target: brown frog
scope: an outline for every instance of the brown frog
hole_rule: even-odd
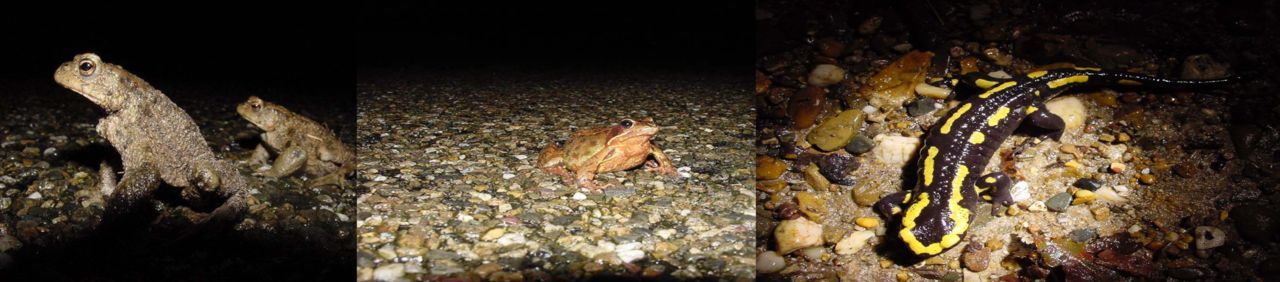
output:
[[[335,185],[346,187],[345,177],[353,172],[356,158],[353,152],[337,138],[333,131],[317,122],[292,112],[279,105],[267,102],[255,96],[237,106],[237,112],[248,121],[265,131],[261,136],[263,143],[279,155],[270,168],[257,174],[278,178],[289,175],[303,169],[307,175],[318,177],[308,182],[307,186]],[[266,159],[266,151],[260,143],[255,151],[255,160]]]
[[[226,200],[199,222],[214,221],[225,223],[237,223],[247,208],[247,181],[232,165],[215,157],[192,118],[160,91],[155,89],[145,81],[117,65],[105,63],[96,54],[86,53],[75,56],[73,60],[62,64],[55,72],[54,79],[63,86],[83,96],[105,109],[108,115],[100,120],[96,129],[121,155],[125,173],[119,182],[115,182],[109,166],[103,165],[102,189],[109,197],[103,221],[111,221],[145,203],[162,182],[182,189],[181,197],[190,203],[204,202],[204,193],[215,194]]]
[[[646,169],[670,176],[677,174],[670,160],[660,149],[653,145],[650,140],[659,130],[651,118],[642,120],[623,119],[619,124],[607,127],[585,129],[573,133],[562,149],[555,144],[550,144],[542,151],[538,160],[538,166],[545,172],[561,175],[567,182],[587,187],[592,190],[599,190],[601,186],[593,182],[596,174],[630,169],[646,163]],[[653,160],[649,161],[649,155],[653,155]]]

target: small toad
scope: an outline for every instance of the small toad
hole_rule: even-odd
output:
[[[575,132],[565,144],[563,149],[554,143],[547,146],[541,153],[537,163],[539,168],[546,172],[562,176],[566,182],[586,187],[592,190],[598,190],[603,188],[594,181],[596,174],[630,169],[645,163],[647,170],[654,171],[666,175],[675,175],[676,172],[669,158],[660,149],[653,145],[650,140],[659,130],[651,118],[641,120],[624,119],[619,124],[607,127],[586,129]],[[648,159],[652,154],[653,160]]]
[[[108,115],[100,120],[96,129],[121,155],[125,173],[119,182],[115,182],[109,166],[102,165],[102,190],[109,196],[103,221],[113,220],[147,202],[162,182],[181,189],[181,197],[189,203],[203,203],[204,193],[215,194],[226,200],[199,222],[216,221],[222,223],[234,223],[240,219],[247,207],[247,182],[235,166],[216,158],[191,117],[161,92],[120,66],[103,62],[97,54],[86,53],[75,56],[71,61],[63,63],[55,72],[54,79],[63,86],[83,96],[107,111]]]
[[[263,143],[258,145],[255,151],[254,160],[263,160],[267,158],[267,153],[262,144],[279,154],[272,166],[258,174],[276,178],[283,177],[302,170],[308,175],[318,177],[308,181],[307,186],[312,187],[328,185],[346,186],[345,177],[354,171],[356,155],[337,138],[333,131],[317,122],[254,96],[239,105],[236,111],[244,118],[266,132],[260,135]]]

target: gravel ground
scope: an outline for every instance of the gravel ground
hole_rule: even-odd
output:
[[[305,189],[299,176],[273,180],[248,175],[255,167],[244,162],[258,142],[258,130],[234,113],[234,105],[251,94],[270,99],[283,93],[269,91],[193,85],[166,88],[169,82],[155,84],[167,93],[182,93],[186,96],[170,96],[193,117],[219,158],[235,160],[253,188],[248,216],[231,231],[213,233],[186,241],[176,240],[179,233],[191,226],[191,216],[210,209],[189,207],[176,199],[176,189],[159,188],[152,208],[137,212],[138,224],[109,231],[95,229],[102,215],[104,197],[99,188],[99,162],[109,162],[119,171],[119,154],[93,129],[104,112],[84,98],[50,83],[33,86],[4,86],[7,106],[0,109],[0,188],[0,280],[5,277],[46,280],[118,279],[130,280],[160,277],[220,277],[231,279],[319,279],[351,276],[349,265],[354,259],[354,191],[334,188]],[[350,141],[354,136],[354,115],[349,103],[301,102],[294,100],[281,101],[287,106],[298,105],[304,113],[326,113],[321,120]]]
[[[741,280],[754,277],[754,244],[751,236],[755,221],[751,158],[753,117],[745,75],[625,70],[537,70],[518,68],[479,68],[463,70],[362,71],[358,77],[360,178],[367,193],[359,197],[357,279],[436,279],[446,277],[499,280],[622,277]],[[539,152],[548,144],[566,139],[573,130],[615,124],[619,119],[652,117],[662,129],[652,141],[671,157],[681,176],[670,178],[640,170],[600,174],[598,181],[619,186],[597,194],[564,185],[559,178],[534,168]]]

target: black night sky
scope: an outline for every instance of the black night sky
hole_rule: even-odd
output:
[[[381,5],[364,5],[361,9],[360,31],[357,36],[360,67],[403,66],[426,66],[446,64],[560,65],[625,65],[636,64],[669,66],[736,67],[749,68],[753,47],[753,32],[750,28],[752,5],[748,2],[715,1],[649,2],[603,2],[599,4],[552,4],[537,2],[507,5],[500,9],[488,6],[448,7],[433,1],[407,1]]]

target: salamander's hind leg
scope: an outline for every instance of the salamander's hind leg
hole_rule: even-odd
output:
[[[991,212],[993,216],[996,215],[1002,206],[1006,207],[1011,205],[1013,202],[1010,192],[1012,185],[1011,179],[1005,174],[1001,172],[994,172],[984,176],[975,183],[980,192],[989,191],[988,195],[983,195],[984,200],[992,201],[993,206]]]
[[[1056,141],[1060,140],[1065,128],[1065,123],[1061,117],[1052,113],[1047,111],[1042,102],[1038,104],[1027,108],[1028,113],[1027,120],[1034,126],[1049,131],[1044,136],[1049,137]]]
[[[911,192],[907,191],[899,191],[885,196],[875,203],[875,211],[879,213],[885,218],[889,218],[901,212],[901,206],[907,202],[911,197]]]

